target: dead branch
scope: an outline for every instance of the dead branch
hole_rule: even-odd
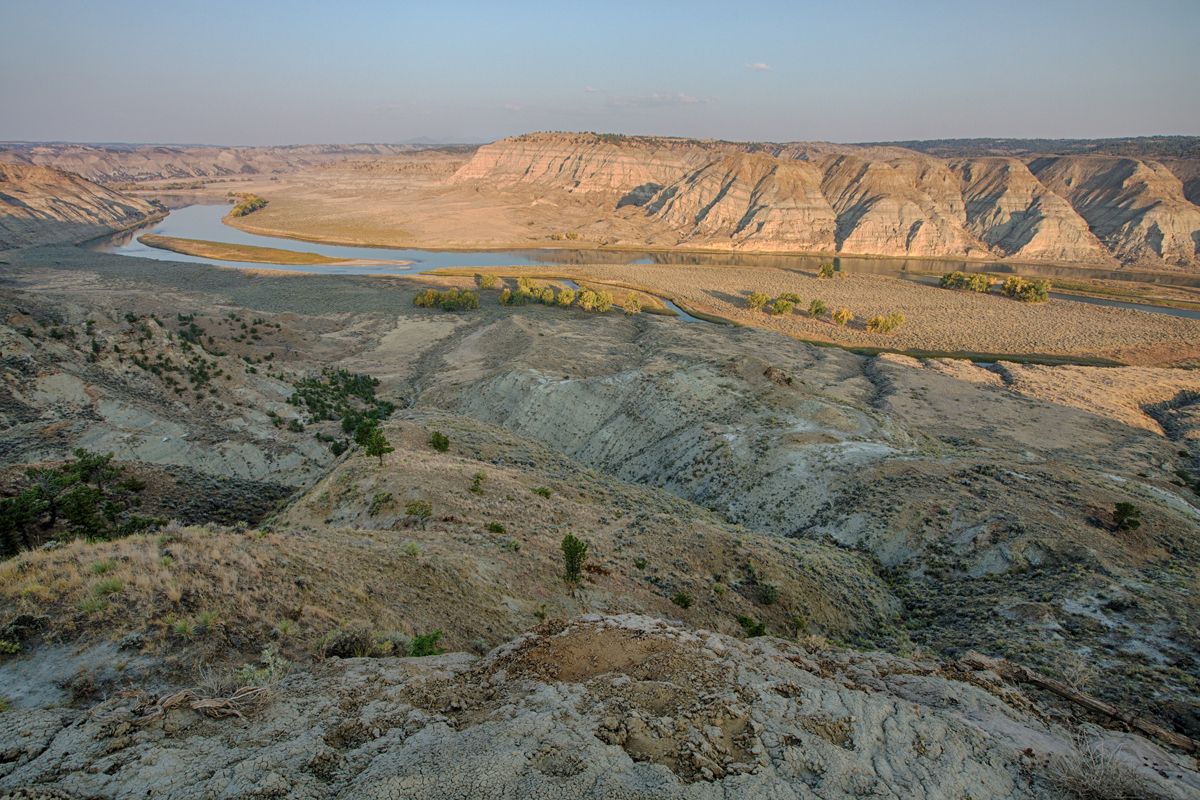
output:
[[[964,665],[977,670],[990,670],[1007,679],[1031,684],[1047,690],[1071,702],[1097,713],[1116,719],[1128,727],[1172,745],[1192,754],[1200,753],[1200,742],[1169,730],[1131,712],[1124,711],[1119,708],[1101,700],[1073,689],[1062,682],[1049,678],[1020,665],[1002,659],[989,657],[974,651],[969,651],[961,660]]]

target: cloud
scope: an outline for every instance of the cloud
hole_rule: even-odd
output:
[[[772,70],[772,66],[764,62],[756,62],[752,63],[749,63],[744,66],[751,71],[764,72]]]
[[[607,102],[610,107],[621,108],[663,108],[696,105],[709,102],[705,99],[682,93],[656,93],[647,95],[635,96],[610,96]]]

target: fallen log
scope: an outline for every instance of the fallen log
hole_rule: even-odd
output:
[[[1047,690],[1071,702],[1098,713],[1116,719],[1128,727],[1172,745],[1192,754],[1200,754],[1200,742],[1167,729],[1133,713],[1125,711],[1104,701],[1078,691],[1061,682],[1045,676],[1025,667],[1003,659],[989,657],[974,651],[970,651],[960,660],[964,665],[977,670],[990,670],[1007,679],[1031,684]]]

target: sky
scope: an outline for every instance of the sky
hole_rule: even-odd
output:
[[[820,140],[849,142],[978,137],[1087,138],[1200,133],[1200,0],[1013,0],[792,2],[624,0],[547,2],[306,2],[302,0],[91,2],[0,0],[0,140],[255,144],[439,141],[482,142],[533,130],[570,130],[768,141]]]

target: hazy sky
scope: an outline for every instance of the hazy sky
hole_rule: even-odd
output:
[[[0,0],[0,139],[251,144],[431,140],[483,141],[530,130],[585,130],[758,140],[862,141],[985,136],[1080,137],[1200,133],[1200,0],[1016,0],[785,2],[502,2],[237,2]]]

